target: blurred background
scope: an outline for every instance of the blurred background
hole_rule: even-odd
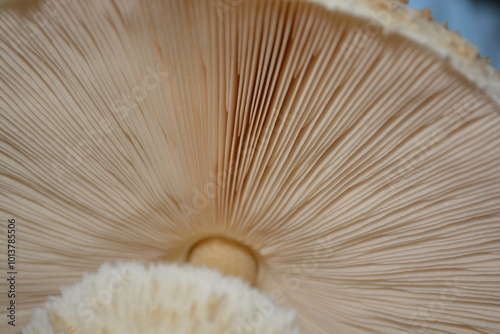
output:
[[[500,69],[500,0],[410,0],[409,3],[412,8],[423,9],[427,7],[431,8],[436,21],[441,22],[448,21],[450,30],[457,30],[468,40],[478,48],[482,56],[490,57],[492,65],[497,69]]]

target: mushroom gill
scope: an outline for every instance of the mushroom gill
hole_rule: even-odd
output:
[[[17,220],[17,331],[29,322],[34,309],[65,286],[78,281],[83,272],[95,272],[102,264],[120,261],[188,263],[191,248],[207,239],[218,238],[246,247],[255,261],[255,287],[274,296],[274,304],[298,310],[298,321],[304,333],[500,333],[500,77],[467,42],[401,1],[379,0],[264,1],[260,0],[85,0],[1,1],[0,10],[0,217]],[[7,296],[2,292],[0,333],[13,330],[6,322]],[[0,291],[7,290],[7,280],[1,279]]]

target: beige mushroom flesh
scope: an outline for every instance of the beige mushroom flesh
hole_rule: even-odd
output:
[[[36,333],[34,327],[27,327],[36,309],[43,306],[49,295],[65,302],[73,292],[99,293],[88,285],[91,276],[98,282],[112,277],[98,268],[128,268],[157,283],[185,269],[175,281],[188,286],[194,277],[212,277],[221,289],[206,287],[232,300],[233,283],[249,303],[223,309],[235,312],[232,319],[256,310],[252,301],[270,298],[286,334],[296,331],[293,309],[301,333],[332,334],[500,333],[500,76],[465,39],[433,21],[429,12],[411,9],[402,1],[380,0],[204,0],[84,0],[0,1],[0,215],[3,222],[16,219],[16,328],[8,325],[8,280],[0,280],[0,333]],[[62,320],[63,313],[45,311],[48,327]],[[117,308],[125,307],[120,301],[128,294],[114,293]],[[83,319],[77,308],[64,316]],[[63,327],[90,333],[94,327]],[[130,297],[143,289],[131,283]],[[188,305],[212,305],[209,297],[201,302]],[[2,259],[8,258],[2,241]],[[182,290],[164,290],[167,296]],[[60,289],[79,282],[72,290]],[[82,273],[97,273],[82,279]]]

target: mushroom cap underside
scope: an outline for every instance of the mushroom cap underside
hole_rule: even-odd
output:
[[[259,264],[256,286],[275,295],[277,304],[297,309],[304,333],[419,333],[451,333],[500,332],[500,223],[500,114],[497,73],[456,36],[397,1],[366,0],[321,2],[228,0],[212,1],[66,1],[59,3],[48,1],[5,2],[0,12],[0,141],[0,210],[2,217],[17,219],[18,327],[28,323],[32,309],[86,272],[97,270],[101,263],[128,260],[184,262],[191,246],[208,237],[224,237],[251,248]],[[5,322],[0,323],[0,332],[9,330]],[[7,282],[2,280],[0,287],[5,292]]]

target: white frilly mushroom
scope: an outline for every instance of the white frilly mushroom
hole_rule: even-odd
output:
[[[105,264],[96,274],[85,276],[82,282],[68,288],[63,289],[60,297],[49,299],[42,308],[36,310],[30,324],[23,329],[23,334],[60,333],[73,334],[82,334],[86,333],[101,334],[231,334],[249,333],[270,334],[298,334],[298,328],[294,325],[295,313],[276,306],[271,297],[260,292],[237,278],[224,277],[216,271],[187,265],[161,264],[147,266],[137,263],[124,263],[113,266]]]

